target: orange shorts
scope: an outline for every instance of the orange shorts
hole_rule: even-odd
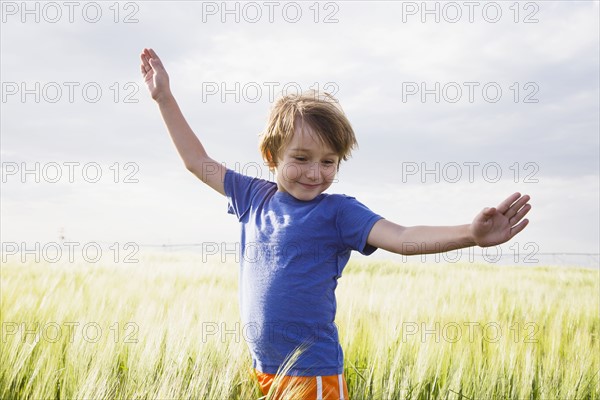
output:
[[[345,379],[343,374],[328,376],[284,376],[280,378],[275,390],[271,399],[276,400],[290,399],[297,400],[349,400],[348,391]],[[268,374],[255,370],[259,385],[263,395],[267,395],[276,378],[276,374]]]

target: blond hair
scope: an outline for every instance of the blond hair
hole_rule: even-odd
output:
[[[261,136],[259,148],[263,158],[271,169],[276,168],[281,149],[290,141],[294,133],[294,126],[297,118],[308,124],[322,142],[327,145],[339,156],[340,160],[347,160],[351,153],[358,145],[351,125],[337,101],[332,95],[311,90],[300,94],[285,95],[276,100],[272,108],[267,125]]]

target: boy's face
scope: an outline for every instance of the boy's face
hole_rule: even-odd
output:
[[[322,142],[309,126],[300,120],[296,121],[294,134],[291,140],[280,152],[276,169],[278,191],[287,192],[298,200],[309,201],[313,199],[330,187],[336,175],[339,157],[331,148]]]

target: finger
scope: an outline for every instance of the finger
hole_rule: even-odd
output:
[[[144,73],[150,69],[151,67],[149,63],[148,64],[148,59],[146,55],[145,54],[141,54],[140,56],[142,63],[142,72],[144,72]]]
[[[509,220],[509,224],[512,226],[516,224],[531,210],[531,206],[530,204],[526,204],[512,217]]]
[[[159,61],[153,58],[148,59],[150,67],[156,71],[158,69],[163,69],[162,66]]]
[[[530,200],[530,196],[526,195],[524,195],[514,203],[513,203],[505,214],[506,217],[510,219],[516,215],[518,211],[522,209],[528,202]]]
[[[154,50],[150,48],[149,50],[148,48],[148,53],[150,54],[151,58],[158,60],[160,63],[160,59]]]
[[[164,67],[161,60],[152,49],[149,49],[149,61],[154,69],[159,68],[163,70],[164,70]]]
[[[503,214],[507,212],[510,207],[515,201],[521,197],[520,193],[516,192],[507,198],[501,203],[498,205],[497,210]]]
[[[529,221],[530,220],[526,219],[522,221],[522,222],[515,226],[510,229],[510,236],[509,240],[513,237],[519,233],[528,225]]]

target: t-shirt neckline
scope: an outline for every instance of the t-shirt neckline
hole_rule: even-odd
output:
[[[326,194],[321,193],[313,199],[308,201],[300,200],[296,198],[287,192],[276,190],[274,197],[280,201],[290,204],[294,204],[305,205],[316,203],[320,201]]]

